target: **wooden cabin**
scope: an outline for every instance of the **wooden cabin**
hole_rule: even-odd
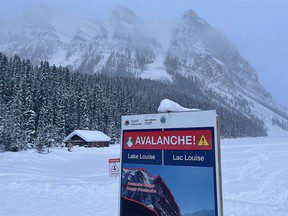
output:
[[[75,130],[67,136],[64,140],[65,145],[68,146],[75,146],[94,147],[108,147],[111,140],[112,139],[105,134],[100,131],[82,130]]]

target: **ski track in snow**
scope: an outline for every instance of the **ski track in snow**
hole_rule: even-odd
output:
[[[288,137],[274,138],[267,137],[265,138],[239,139],[222,141],[222,159],[223,183],[224,211],[225,215],[246,216],[267,215],[282,216],[287,214],[288,210]]]
[[[31,151],[15,153],[0,153],[0,216],[37,216],[41,215],[48,216],[110,216],[117,215],[118,209],[118,193],[119,179],[108,176],[108,158],[119,157],[119,145],[106,148],[74,148],[72,153],[62,149],[55,149],[52,153],[45,155],[40,155]],[[264,138],[224,139],[221,146],[222,150],[223,187],[224,205],[224,215],[246,216],[267,215],[280,216],[287,215],[288,209],[288,137],[266,137]]]

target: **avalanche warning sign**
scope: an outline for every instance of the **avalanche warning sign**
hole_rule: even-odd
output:
[[[109,159],[109,175],[112,176],[118,176],[120,173],[120,158],[112,158],[114,159]]]
[[[221,164],[220,159],[219,120],[215,111],[194,111],[192,112],[186,112],[125,116],[122,117],[122,138],[120,204],[120,215],[123,216],[157,216],[161,215],[166,216],[180,216],[185,214],[194,215],[204,212],[209,216],[222,216]]]

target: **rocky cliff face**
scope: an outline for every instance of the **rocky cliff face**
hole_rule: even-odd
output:
[[[24,58],[30,58],[36,65],[42,60],[49,60],[52,64],[67,66],[71,69],[79,70],[84,73],[101,73],[113,76],[128,76],[152,79],[169,83],[178,83],[179,88],[184,87],[183,80],[191,83],[190,87],[195,84],[191,81],[196,79],[200,84],[202,93],[208,96],[210,100],[216,101],[223,106],[239,110],[246,116],[255,116],[263,121],[268,129],[272,132],[280,128],[272,123],[272,118],[288,123],[288,114],[276,104],[263,86],[259,83],[257,73],[239,53],[235,47],[227,39],[193,11],[189,10],[185,12],[172,32],[168,47],[163,48],[163,42],[160,38],[152,36],[149,32],[149,26],[132,11],[122,6],[116,8],[111,12],[109,20],[102,22],[89,19],[82,19],[65,15],[51,8],[43,7],[35,9],[19,17],[1,20],[0,33],[0,51],[11,56],[17,54]],[[185,89],[185,93],[193,95],[193,91]]]

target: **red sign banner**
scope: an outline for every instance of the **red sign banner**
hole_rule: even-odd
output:
[[[166,150],[212,150],[212,129],[201,129],[197,130],[193,129],[186,129],[184,130],[165,130],[143,131],[124,131],[124,140],[123,146],[124,144],[124,149],[129,149]]]
[[[109,163],[119,163],[120,162],[120,158],[111,158],[113,159],[109,159]]]

